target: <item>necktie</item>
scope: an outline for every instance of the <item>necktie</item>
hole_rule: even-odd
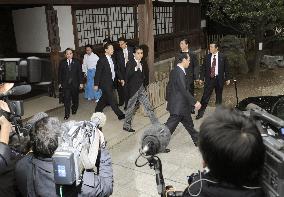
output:
[[[137,71],[142,72],[142,66],[140,62],[137,64]]]
[[[214,55],[211,67],[211,70],[210,77],[213,78],[215,77],[215,73],[216,63],[216,55]]]

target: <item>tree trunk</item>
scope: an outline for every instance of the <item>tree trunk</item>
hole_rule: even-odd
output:
[[[254,77],[259,77],[260,67],[261,60],[263,53],[264,34],[265,32],[264,24],[262,23],[261,23],[257,26],[255,36],[255,44],[256,42],[255,51],[255,60],[253,72]],[[262,43],[262,48],[260,51],[259,48],[259,43]]]

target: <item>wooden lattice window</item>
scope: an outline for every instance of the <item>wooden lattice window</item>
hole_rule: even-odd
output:
[[[154,7],[153,8],[154,26],[154,35],[160,35],[173,33],[173,19],[172,21],[173,15],[173,8],[168,6],[156,6]]]
[[[135,39],[135,23],[137,23],[137,17],[134,17],[134,7],[111,7],[109,8],[82,9],[77,9],[75,12],[76,18],[78,37],[78,41],[79,47],[83,46],[87,44],[91,44],[93,45],[102,43],[104,38],[109,37],[113,41],[117,41],[119,37],[123,36],[127,39]]]

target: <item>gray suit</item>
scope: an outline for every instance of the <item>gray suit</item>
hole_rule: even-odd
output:
[[[167,86],[166,99],[168,103],[167,106],[167,110],[169,111],[170,115],[166,123],[166,125],[173,134],[180,121],[191,136],[192,140],[196,145],[198,138],[198,132],[194,128],[193,122],[191,116],[191,110],[194,106],[196,102],[195,98],[189,93],[188,89],[188,85],[186,82],[186,75],[180,67],[176,66],[171,72],[170,75],[169,82]]]

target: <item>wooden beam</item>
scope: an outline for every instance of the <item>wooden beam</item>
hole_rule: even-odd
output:
[[[148,49],[148,56],[146,59],[148,65],[149,71],[149,82],[153,82],[155,80],[154,75],[155,70],[154,67],[154,41],[153,22],[153,5],[152,0],[145,0],[145,4],[141,5],[138,5],[138,14],[139,34],[139,44],[142,45],[146,45]]]
[[[0,4],[12,5],[19,4],[24,5],[28,4],[41,5],[45,5],[49,4],[54,5],[107,5],[111,6],[118,5],[128,5],[132,4],[133,5],[142,4],[146,1],[144,0],[12,0],[14,1],[8,0],[0,0]]]
[[[57,88],[57,83],[55,83],[57,80],[58,73],[57,73],[60,60],[59,50],[60,52],[61,48],[60,50],[60,44],[59,29],[58,24],[57,11],[52,7],[54,6],[46,6],[45,8],[46,12],[47,26],[49,43],[50,51],[50,58],[52,66],[52,72],[53,74],[52,79],[56,86]]]

